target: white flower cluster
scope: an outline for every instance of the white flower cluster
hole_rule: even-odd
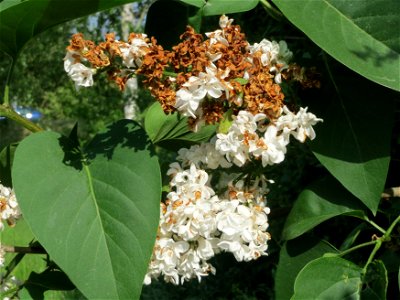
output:
[[[93,80],[93,76],[97,71],[93,68],[89,68],[80,62],[87,60],[81,56],[79,52],[72,51],[68,51],[64,59],[64,69],[72,80],[74,81],[76,89],[82,86],[84,87],[88,87],[92,86],[94,82]]]
[[[231,96],[236,98],[235,102],[240,106],[243,100],[234,93],[230,95],[233,88],[229,81],[224,80],[230,73],[229,67],[224,70],[218,69],[213,63],[222,57],[222,53],[216,52],[215,44],[219,43],[228,47],[229,45],[226,28],[232,24],[233,20],[223,15],[220,19],[220,29],[205,34],[209,39],[209,51],[207,55],[209,59],[209,65],[206,69],[206,72],[202,72],[197,76],[191,76],[187,82],[176,92],[176,99],[175,108],[183,115],[195,118],[200,117],[202,113],[200,104],[206,97],[217,99],[224,95],[228,100]],[[261,62],[263,66],[269,66],[270,73],[274,75],[274,79],[277,84],[282,83],[281,72],[288,68],[288,64],[293,54],[289,51],[285,41],[276,42],[263,39],[260,43],[248,44],[247,48],[250,54],[249,62],[253,63],[253,56],[260,55]],[[244,79],[249,79],[249,75],[246,70]]]
[[[130,43],[118,42],[119,46],[122,56],[122,63],[125,67],[130,68],[138,68],[142,65],[143,59],[148,50],[149,45],[146,41],[147,35],[145,34],[136,34],[136,36],[130,40]]]
[[[288,68],[288,63],[294,54],[289,50],[285,41],[281,41],[278,43],[275,41],[270,41],[264,38],[260,43],[256,43],[249,46],[249,52],[253,55],[259,52],[261,53],[260,59],[263,66],[270,66],[270,72],[275,75],[274,79],[277,84],[282,83],[281,74],[282,71]]]
[[[76,89],[82,87],[89,87],[94,84],[93,75],[96,74],[96,67],[102,67],[110,64],[108,57],[97,48],[93,49],[85,46],[81,49],[77,50],[72,50],[67,47],[67,53],[64,59],[64,68],[70,78],[74,81]],[[141,66],[144,55],[146,54],[149,46],[146,41],[147,35],[145,34],[137,34],[132,38],[130,39],[130,43],[123,42],[118,40],[112,41],[112,47],[113,55],[118,54],[122,59],[122,65],[127,68],[121,72],[129,73],[133,72],[131,68],[137,69]],[[83,63],[90,62],[93,67],[89,68]],[[96,57],[96,60],[91,60],[91,57]],[[99,65],[95,66],[97,62]]]
[[[303,143],[308,136],[311,140],[315,138],[315,133],[312,126],[323,120],[318,118],[314,114],[307,112],[307,108],[300,108],[299,112],[295,114],[288,110],[286,106],[283,107],[281,116],[273,123],[266,125],[267,116],[263,114],[254,115],[246,111],[240,111],[236,117],[227,133],[219,133],[215,142],[215,147],[218,152],[225,155],[227,160],[240,167],[253,158],[260,159],[264,167],[268,165],[277,164],[284,160],[286,152],[286,148],[290,141],[290,134]]]
[[[5,221],[11,226],[15,224],[17,219],[21,218],[21,214],[18,203],[13,190],[0,184],[0,231],[4,229],[4,226],[3,221]]]
[[[179,163],[172,163],[167,174],[172,175],[171,186],[173,190],[168,194],[166,203],[161,203],[161,208],[159,230],[145,282],[147,284],[151,283],[152,278],[163,276],[165,281],[177,284],[181,283],[192,278],[196,278],[200,281],[202,277],[215,272],[214,267],[208,263],[208,260],[221,251],[231,252],[238,261],[248,261],[256,259],[262,255],[267,255],[267,241],[271,238],[267,232],[269,208],[265,204],[265,195],[267,191],[265,179],[257,179],[251,188],[245,188],[243,181],[238,181],[235,185],[231,183],[227,191],[220,196],[210,187],[208,174],[203,169],[198,169],[193,162],[188,169],[183,169]]]
[[[0,184],[0,234],[4,227],[3,221],[5,221],[11,226],[15,225],[16,221],[21,217],[21,214],[14,192],[12,189],[7,187]],[[5,257],[5,252],[0,243],[0,267],[4,267]]]
[[[6,292],[11,292],[12,294],[11,290],[14,290],[23,283],[14,276],[12,276],[2,281],[1,280],[0,289],[0,294],[4,295],[8,293]],[[2,300],[4,300],[17,299],[13,297],[3,297]]]

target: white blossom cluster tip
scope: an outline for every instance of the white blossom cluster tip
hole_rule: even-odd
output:
[[[129,43],[119,42],[119,46],[121,53],[122,59],[122,63],[125,67],[137,69],[142,65],[144,56],[148,51],[149,46],[147,42],[146,43],[147,35],[145,34],[137,34],[131,38]]]
[[[7,187],[0,184],[0,231],[4,229],[3,221],[5,221],[11,226],[15,225],[16,221],[21,217],[21,214],[14,191],[10,188]]]
[[[5,265],[5,251],[2,247],[0,242],[0,268],[3,268]]]
[[[312,126],[323,120],[318,118],[314,114],[307,112],[307,108],[301,108],[297,114],[292,113],[286,106],[282,110],[282,114],[275,122],[265,125],[267,121],[267,116],[263,114],[254,115],[246,111],[240,111],[236,117],[227,133],[219,133],[215,142],[215,149],[225,156],[227,160],[240,167],[248,161],[252,159],[260,159],[264,167],[268,165],[277,164],[284,160],[287,148],[290,141],[290,135],[292,135],[301,142],[305,142],[306,138],[315,139],[315,132]]]
[[[19,280],[14,276],[12,276],[6,279],[1,278],[0,279],[2,279],[0,285],[0,294],[7,294],[8,291],[14,290],[19,286],[23,284],[23,282]],[[11,297],[3,297],[2,300],[5,300],[16,299],[15,297],[9,298]]]
[[[267,242],[270,238],[268,227],[268,217],[269,209],[266,205],[265,195],[268,190],[264,178],[254,181],[252,187],[246,188],[241,180],[235,184],[230,184],[228,190],[220,196],[216,195],[214,190],[210,187],[208,174],[192,164],[189,169],[183,169],[179,163],[172,163],[167,174],[172,175],[171,186],[174,190],[168,194],[166,203],[161,203],[161,208],[159,230],[145,282],[147,284],[151,283],[152,278],[163,276],[165,281],[178,284],[196,277],[200,281],[202,277],[215,272],[215,268],[207,261],[221,251],[231,252],[238,261],[248,261],[256,259],[263,255],[267,255]]]
[[[142,65],[143,59],[148,50],[149,46],[147,42],[147,36],[144,34],[132,34],[129,38],[129,43],[115,40],[114,34],[106,34],[106,41],[96,46],[92,41],[84,40],[82,34],[76,34],[71,41],[71,45],[67,47],[67,52],[64,58],[64,68],[68,75],[74,82],[77,89],[81,87],[89,87],[94,84],[93,75],[96,74],[97,70],[106,67],[111,66],[113,61],[116,57],[120,57],[122,61],[122,67],[126,69],[112,71],[108,74],[110,78],[115,78],[122,74],[130,74]]]
[[[198,168],[207,169],[228,168],[232,166],[232,163],[228,162],[225,158],[223,154],[216,150],[215,146],[216,136],[207,143],[202,143],[199,145],[192,145],[189,149],[185,148],[181,148],[178,152],[177,160],[181,162],[182,166],[187,167],[193,164]]]
[[[204,99],[209,98],[218,99],[224,96],[226,99],[235,98],[233,102],[240,106],[243,102],[242,98],[233,92],[233,88],[231,84],[229,75],[231,71],[229,67],[222,69],[217,68],[214,63],[220,59],[224,55],[218,50],[221,45],[228,47],[230,46],[227,28],[233,23],[233,19],[229,19],[224,15],[219,19],[220,29],[205,34],[209,39],[207,55],[209,59],[209,65],[206,69],[206,72],[202,72],[197,76],[191,76],[187,82],[176,92],[176,100],[175,107],[183,116],[189,116],[194,118],[201,117],[201,104]],[[289,62],[294,54],[289,50],[285,41],[276,42],[264,39],[259,43],[252,44],[247,43],[247,49],[249,53],[248,61],[251,63],[249,69],[255,65],[254,58],[259,58],[263,67],[268,67],[270,72],[274,77],[275,82],[278,84],[282,83],[282,79],[281,72],[289,67]],[[250,75],[246,70],[242,79],[248,80]]]
[[[259,43],[254,43],[253,45],[249,45],[249,49],[250,53],[254,56],[260,56],[260,59],[263,66],[268,66],[270,67],[269,71],[275,76],[274,79],[277,84],[280,84],[282,81],[281,72],[289,67],[288,64],[294,54],[288,49],[287,43],[284,41],[279,41],[279,44],[275,41],[271,41],[264,39]]]
[[[75,84],[75,88],[78,89],[81,87],[91,87],[94,83],[93,76],[96,72],[95,68],[90,68],[85,65],[81,62],[86,60],[77,52],[73,51],[69,51],[64,58],[64,69],[67,73],[69,77],[73,80]]]

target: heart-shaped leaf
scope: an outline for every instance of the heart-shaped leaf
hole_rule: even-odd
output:
[[[337,253],[338,251],[326,241],[320,241],[314,238],[307,236],[303,236],[296,239],[288,241],[285,243],[280,252],[280,256],[275,279],[275,295],[277,300],[289,300],[293,294],[294,290],[294,285],[295,279],[300,270],[309,262],[317,258],[321,257],[326,253]]]
[[[318,137],[310,143],[312,150],[318,159],[341,184],[360,200],[375,214],[379,204],[385,183],[390,161],[391,135],[393,123],[394,107],[392,100],[395,96],[392,91],[375,84],[358,76],[354,76],[340,80],[340,76],[335,81],[336,92],[332,92],[333,86],[328,97],[311,108],[319,117],[324,119],[323,123],[318,125],[317,132]],[[384,101],[375,101],[380,98]]]
[[[400,23],[400,2],[395,0],[381,1],[359,0],[355,1],[339,0],[322,0],[318,1],[312,0],[272,0],[289,20],[301,30],[319,46],[336,59],[348,67],[369,79],[392,89],[400,90],[400,37],[399,33]]]
[[[201,8],[204,16],[220,15],[225,14],[229,14],[248,11],[254,8],[258,4],[259,0],[248,0],[244,1],[232,0],[179,0],[181,1],[194,6]]]
[[[28,41],[35,36],[49,28],[58,24],[116,6],[136,1],[134,0],[71,0],[67,1],[61,0],[4,0],[0,2],[0,49],[15,58]]]
[[[363,218],[366,209],[358,199],[351,194],[333,178],[330,175],[329,177],[316,181],[307,188],[300,194],[287,218],[282,234],[283,239],[287,240],[295,238],[306,232],[321,223],[333,217],[345,214],[348,214],[356,217]]]
[[[305,266],[300,272],[296,278],[292,300],[307,299],[360,299],[360,293],[362,285],[362,268],[349,261],[346,260],[339,257],[323,257],[312,261]]]
[[[16,151],[12,175],[17,198],[26,221],[39,241],[48,252],[50,256],[85,296],[91,299],[135,299],[139,297],[144,277],[151,254],[159,221],[159,207],[161,191],[160,169],[151,144],[145,132],[133,121],[124,120],[111,124],[105,132],[99,133],[84,150],[78,149],[76,141],[53,132],[42,132],[34,134],[23,140]]]

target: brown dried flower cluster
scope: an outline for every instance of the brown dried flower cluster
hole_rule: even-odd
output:
[[[266,41],[271,47],[271,52],[250,45],[238,25],[231,25],[232,21],[223,16],[220,21],[221,29],[206,34],[206,40],[189,26],[181,36],[181,42],[169,51],[162,48],[154,38],[148,39],[145,35],[132,33],[129,37],[128,43],[116,40],[114,34],[107,34],[105,41],[96,46],[91,40],[85,40],[80,32],[74,35],[67,49],[72,55],[72,64],[87,60],[93,68],[105,70],[110,78],[123,90],[128,79],[136,74],[144,76],[143,83],[160,103],[166,114],[177,110],[192,118],[193,125],[198,122],[215,123],[221,120],[226,111],[231,110],[235,114],[244,109],[254,114],[265,113],[271,121],[278,117],[284,104],[284,95],[279,84],[281,79],[298,81],[305,87],[319,87],[318,75],[314,69],[306,70],[294,64],[289,66],[285,60],[279,60],[280,53],[271,53],[279,49],[278,43]],[[279,80],[275,80],[278,73]],[[193,99],[189,98],[192,92]]]

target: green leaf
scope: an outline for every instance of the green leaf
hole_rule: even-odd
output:
[[[296,239],[288,241],[285,243],[280,252],[279,265],[278,263],[275,280],[275,295],[277,300],[286,300],[290,299],[294,292],[294,285],[295,279],[300,270],[309,262],[317,258],[321,257],[326,253],[337,253],[338,251],[331,245],[325,241],[320,241],[314,238],[307,236],[303,236]]]
[[[361,218],[363,219],[365,207],[352,195],[332,177],[328,177],[315,182],[301,192],[286,220],[282,234],[282,238],[286,240],[292,239],[297,237],[325,221],[336,216],[345,214]]]
[[[210,125],[204,126],[197,132],[191,131],[188,125],[188,119],[176,113],[166,115],[157,101],[148,109],[145,118],[145,127],[146,131],[153,143],[165,142],[161,145],[165,146],[168,143],[173,144],[180,141],[189,143],[198,143],[208,141],[215,133],[216,129],[216,125]]]
[[[323,257],[312,261],[305,266],[300,272],[296,278],[292,300],[307,299],[360,299],[360,293],[362,282],[362,268],[347,260],[337,257]]]
[[[133,121],[123,120],[112,124],[103,132],[96,135],[92,142],[83,150],[77,148],[71,140],[54,132],[42,132],[34,134],[23,140],[16,151],[12,175],[17,198],[26,221],[39,241],[47,251],[50,256],[87,298],[134,299],[139,297],[147,267],[152,251],[159,221],[159,207],[161,195],[160,169],[151,144],[145,132]]]
[[[182,2],[199,8],[204,6],[207,0],[179,0]]]
[[[361,295],[363,299],[373,300],[374,299],[379,300],[386,299],[386,292],[388,285],[388,277],[387,272],[385,266],[383,262],[379,260],[376,260],[368,265],[367,272],[363,280],[363,289]]]
[[[227,134],[233,122],[233,117],[232,119],[233,111],[234,110],[230,109],[225,113],[224,113],[223,117],[219,125],[218,129],[218,133],[220,133]]]
[[[12,187],[11,171],[14,154],[17,144],[13,144],[6,146],[0,153],[0,183],[5,186],[10,187]]]
[[[356,76],[346,77],[341,80],[338,75],[336,81],[336,93],[331,90],[331,97],[321,101],[310,109],[325,121],[317,127],[317,138],[310,143],[313,152],[319,160],[335,178],[339,180],[350,192],[358,198],[375,214],[377,210],[385,183],[390,161],[391,135],[393,124],[394,109],[392,100],[396,93]]]
[[[243,12],[251,10],[257,6],[259,0],[248,0],[244,1],[230,0],[207,0],[203,7],[203,15],[206,16],[220,15],[225,14],[229,14]]]
[[[105,10],[123,4],[134,2],[136,0],[87,0],[83,1],[77,0],[71,0],[67,1],[61,0],[3,0],[0,4],[0,49],[15,58],[28,41],[40,33],[51,27],[64,22],[94,13],[98,11]]]
[[[396,0],[377,1],[363,0],[354,1],[340,0],[322,0],[318,1],[312,0],[272,0],[288,19],[320,47],[336,59],[348,67],[369,79],[392,89],[400,90],[400,36],[398,32],[400,25],[400,2]]]

